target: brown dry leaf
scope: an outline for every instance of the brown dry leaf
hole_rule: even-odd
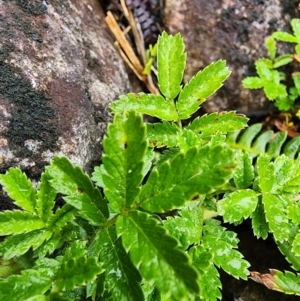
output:
[[[250,274],[249,278],[258,283],[265,285],[268,289],[272,290],[281,291],[281,290],[277,285],[274,278],[275,270],[271,269],[270,270],[270,274],[262,274],[256,271],[250,272]]]
[[[292,117],[291,114],[283,113],[281,114],[274,114],[267,116],[267,117],[264,122],[264,126],[268,129],[272,129],[275,126],[278,130],[283,131],[287,131],[288,137],[294,138],[300,135],[297,125],[296,127],[291,120]]]
[[[109,27],[114,35],[116,39],[115,45],[120,54],[124,61],[128,66],[135,74],[146,86],[149,91],[154,94],[160,94],[157,88],[154,84],[152,79],[151,74],[145,75],[143,73],[144,67],[146,63],[146,59],[145,48],[143,40],[141,31],[139,27],[135,21],[134,17],[130,10],[126,6],[124,0],[121,0],[122,11],[129,24],[129,27],[127,27],[126,32],[122,31],[113,14],[109,10],[105,19]],[[126,34],[128,31],[128,29],[132,31],[134,38],[134,43],[141,60],[137,56],[132,47],[126,38]]]

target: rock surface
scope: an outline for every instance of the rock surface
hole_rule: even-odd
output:
[[[259,0],[213,0],[209,1],[201,0],[165,0],[165,20],[167,31],[174,34],[180,31],[186,44],[187,54],[187,69],[185,75],[186,82],[198,71],[216,60],[225,59],[232,73],[222,89],[204,105],[205,109],[210,112],[217,111],[234,110],[256,116],[261,113],[265,115],[269,102],[265,100],[263,93],[259,91],[250,91],[242,88],[241,82],[243,78],[255,74],[254,61],[259,58],[268,55],[264,46],[264,39],[276,30],[290,30],[289,23],[290,19],[299,15],[298,7],[299,1]],[[279,43],[280,51],[291,51],[291,47],[285,43]]]
[[[76,1],[72,0],[50,0],[46,1],[34,0],[27,1],[19,0],[0,0],[0,174],[11,166],[18,166],[32,178],[38,178],[44,167],[55,154],[63,154],[69,157],[72,162],[82,167],[89,172],[94,162],[99,160],[101,152],[101,139],[110,116],[108,105],[121,94],[129,92],[130,86],[124,65],[113,45],[113,40],[106,25],[102,8],[97,0]]]

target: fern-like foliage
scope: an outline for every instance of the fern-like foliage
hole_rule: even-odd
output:
[[[288,141],[286,132],[281,132],[274,134],[273,130],[262,131],[262,124],[258,123],[250,126],[244,131],[240,130],[234,132],[227,135],[227,142],[232,148],[236,149],[240,149],[248,153],[253,158],[257,157],[257,156],[262,154],[266,154],[273,158],[275,158],[284,153],[287,157],[293,158],[297,157],[300,149],[300,137],[296,137]]]
[[[299,256],[298,211],[297,195],[300,181],[300,159],[295,159],[299,148],[299,139],[295,139],[282,146],[286,141],[286,133],[280,133],[271,141],[272,132],[261,133],[260,125],[254,125],[241,132],[247,125],[247,118],[234,112],[212,113],[199,117],[184,127],[181,121],[189,118],[205,100],[221,87],[229,72],[223,60],[213,63],[198,73],[185,85],[181,84],[185,63],[184,45],[180,35],[170,36],[165,33],[158,40],[157,53],[158,82],[162,95],[151,95],[146,93],[122,95],[111,107],[114,114],[113,122],[109,124],[103,143],[102,163],[96,167],[91,179],[80,167],[73,165],[66,157],[54,157],[42,176],[37,189],[19,169],[12,168],[0,176],[0,184],[20,210],[0,212],[0,233],[3,237],[0,243],[1,262],[5,263],[5,269],[0,269],[0,300],[117,300],[193,300],[214,301],[221,298],[218,267],[237,278],[247,279],[249,264],[238,250],[238,240],[235,233],[226,229],[214,216],[221,215],[226,222],[237,223],[246,218],[251,218],[255,235],[265,238],[271,231],[281,249],[296,268],[300,266]],[[55,198],[59,192],[66,204],[54,211]],[[143,122],[142,113],[161,119],[153,124]],[[164,150],[157,154],[156,147]],[[14,297],[8,296],[13,289]]]

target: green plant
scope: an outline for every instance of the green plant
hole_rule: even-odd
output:
[[[278,68],[287,65],[295,60],[299,62],[300,54],[300,19],[291,19],[291,25],[293,30],[293,34],[281,31],[274,32],[271,36],[266,39],[266,47],[268,51],[269,58],[261,58],[256,61],[255,65],[258,76],[245,78],[242,83],[245,88],[250,89],[259,89],[263,88],[264,93],[269,100],[275,102],[275,106],[281,111],[288,111],[294,108],[295,102],[299,97],[300,93],[300,76],[299,72],[295,72],[292,74],[293,84],[295,84],[288,89],[285,83],[286,79],[285,73],[278,71]],[[287,54],[276,56],[277,49],[276,44],[276,40],[292,43],[295,43],[295,54]]]
[[[238,240],[235,233],[226,229],[215,217],[221,215],[226,222],[238,223],[247,218],[251,218],[255,236],[264,238],[272,232],[281,250],[297,271],[300,266],[299,234],[298,200],[300,169],[300,159],[294,159],[299,148],[299,139],[294,139],[285,148],[285,154],[281,155],[281,148],[286,137],[280,134],[271,142],[260,130],[257,125],[249,127],[239,138],[239,132],[247,126],[247,118],[232,112],[205,114],[183,127],[182,121],[188,119],[210,95],[219,89],[230,73],[223,60],[213,63],[195,75],[185,86],[181,86],[186,57],[184,50],[184,44],[180,35],[169,36],[164,32],[157,43],[157,66],[159,87],[162,95],[154,95],[142,93],[125,95],[111,105],[115,120],[108,127],[103,143],[104,152],[101,165],[96,167],[91,180],[79,167],[75,167],[64,157],[55,157],[42,175],[37,189],[18,168],[11,168],[0,177],[3,188],[21,210],[0,212],[0,233],[3,237],[0,247],[2,262],[0,286],[0,300],[163,300],[216,300],[221,297],[218,267],[237,278],[247,279],[249,264],[238,250]],[[284,281],[291,287],[298,281],[299,275],[278,273],[277,288],[285,292]],[[151,115],[162,121],[152,124],[144,123],[141,114]],[[66,204],[54,211],[56,194],[62,194]],[[300,294],[297,288],[292,287],[288,292]],[[257,156],[257,163],[252,161]]]

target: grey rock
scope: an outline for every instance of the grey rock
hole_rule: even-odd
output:
[[[22,1],[18,0],[8,1],[0,0],[0,173],[5,172],[9,166],[18,166],[32,179],[38,179],[45,166],[55,154],[67,156],[75,164],[82,167],[89,173],[94,163],[100,160],[101,152],[101,142],[107,123],[111,118],[108,107],[110,103],[120,95],[130,91],[130,86],[125,67],[113,45],[113,39],[105,22],[102,9],[98,0],[76,1],[67,0],[31,1]]]
[[[168,32],[174,34],[180,31],[185,41],[187,53],[187,69],[184,77],[185,83],[198,71],[216,60],[225,59],[232,73],[222,89],[205,103],[204,108],[209,112],[229,110],[234,110],[256,116],[260,114],[265,114],[269,104],[261,91],[250,91],[243,88],[241,82],[243,78],[255,74],[254,61],[259,58],[267,56],[267,52],[264,46],[264,41],[266,37],[276,30],[290,30],[289,22],[292,18],[297,16],[299,12],[297,8],[300,1],[258,0],[213,0],[209,1],[199,0],[165,0],[165,21]],[[279,43],[279,51],[287,53],[292,51],[291,46],[284,43]]]

